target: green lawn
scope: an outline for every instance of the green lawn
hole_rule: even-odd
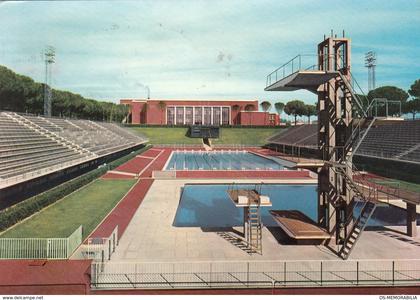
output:
[[[413,183],[395,179],[384,180],[380,179],[374,179],[373,181],[379,184],[386,186],[394,187],[398,187],[402,189],[415,192],[420,193],[420,184]]]
[[[123,196],[130,188],[134,184],[135,180],[109,180],[99,179],[72,194],[60,200],[39,213],[17,225],[0,236],[3,238],[9,237],[67,237],[76,229],[83,224],[83,238],[87,237],[96,227]]]
[[[266,139],[275,133],[283,129],[273,128],[220,128],[220,139],[212,139],[213,144],[232,144],[255,145],[263,145],[266,143]],[[200,138],[190,138],[186,136],[188,129],[186,128],[173,128],[151,127],[134,127],[132,130],[148,137],[151,144],[201,144],[202,142]]]

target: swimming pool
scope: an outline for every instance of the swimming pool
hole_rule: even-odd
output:
[[[243,223],[243,209],[235,206],[229,198],[227,192],[229,184],[188,184],[184,186],[181,198],[178,206],[173,225],[177,227],[228,227],[241,226]],[[278,225],[269,214],[269,210],[299,210],[315,221],[318,219],[316,185],[263,184],[261,194],[269,196],[272,202],[272,207],[261,207],[261,211],[262,221],[265,226],[274,227],[278,227]],[[373,215],[369,221],[367,226],[386,226],[405,225],[406,219],[406,212],[402,209],[391,205],[377,207]],[[360,214],[361,202],[355,206],[354,213],[355,218]],[[246,188],[254,188],[254,185],[237,185]],[[417,214],[417,223],[420,224],[420,214]]]
[[[182,194],[173,225],[177,227],[231,227],[243,225],[243,208],[237,208],[229,198],[227,192],[229,185],[225,184],[216,184],[208,185],[195,184],[191,185],[185,185]],[[317,218],[317,210],[316,205],[317,201],[316,190],[316,185],[293,185],[271,184],[264,184],[261,189],[261,193],[269,196],[273,204],[272,207],[261,207],[262,223],[267,226],[278,226],[269,213],[269,209],[283,209],[288,210],[299,209],[315,221]],[[254,185],[237,185],[241,187],[254,188]]]
[[[223,151],[213,151],[209,152],[201,151],[174,151],[165,169],[168,170],[281,170],[285,167],[273,160],[254,154],[244,151],[227,150]]]

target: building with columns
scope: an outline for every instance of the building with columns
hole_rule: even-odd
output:
[[[258,111],[259,107],[258,100],[172,100],[140,99],[121,99],[119,104],[124,104],[130,107],[127,123],[134,124],[165,125],[190,125],[194,124],[213,125],[242,125],[265,126],[275,126],[279,125],[279,116],[273,113]]]

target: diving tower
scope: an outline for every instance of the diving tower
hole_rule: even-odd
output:
[[[337,250],[337,254],[344,259],[348,258],[374,211],[378,202],[377,189],[371,185],[362,183],[365,189],[361,190],[360,183],[356,184],[353,180],[353,172],[357,171],[352,162],[352,156],[376,118],[370,117],[367,109],[369,102],[365,104],[367,97],[361,97],[355,92],[356,87],[354,78],[351,73],[351,41],[343,35],[342,39],[332,35],[318,44],[316,56],[297,56],[268,75],[265,91],[291,91],[303,89],[318,95],[318,158],[302,161],[297,161],[296,165],[303,168],[308,168],[318,173],[318,220],[317,225],[324,230],[326,234],[330,236],[329,245]],[[362,204],[361,213],[357,218],[353,220],[353,208],[358,202]],[[286,224],[287,215],[282,214],[280,219]],[[315,225],[305,222],[306,226]],[[305,60],[315,62],[308,64]]]
[[[227,192],[229,197],[236,207],[243,208],[243,232],[248,248],[252,254],[253,252],[262,254],[262,228],[263,226],[261,218],[261,207],[269,207],[273,206],[269,197],[261,194],[262,183],[254,185],[254,188],[242,188],[232,183],[229,187]]]

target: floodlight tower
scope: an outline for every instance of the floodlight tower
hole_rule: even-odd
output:
[[[376,82],[375,73],[375,68],[377,64],[377,60],[376,53],[372,51],[370,51],[365,54],[365,67],[369,68],[368,69],[368,89],[369,91],[375,89],[375,80]]]
[[[51,64],[55,63],[55,48],[51,46],[47,46],[44,52],[45,70],[45,75],[44,96],[44,115],[48,117],[52,116],[51,115],[52,100],[51,81]]]

